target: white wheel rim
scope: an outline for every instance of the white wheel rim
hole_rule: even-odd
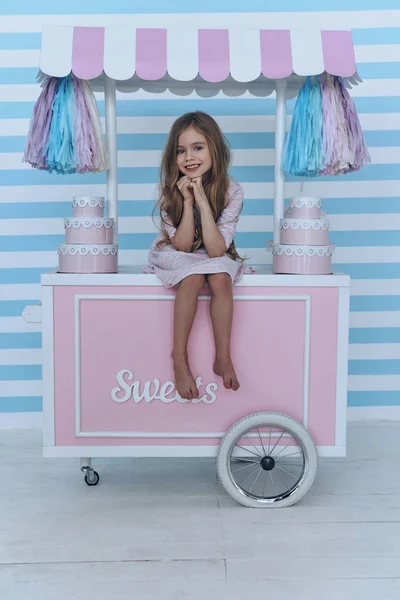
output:
[[[294,496],[306,478],[308,470],[308,461],[307,450],[303,442],[296,433],[280,425],[263,424],[249,427],[247,430],[240,432],[230,447],[226,458],[228,475],[237,492],[244,497],[262,504],[268,504],[280,502]]]

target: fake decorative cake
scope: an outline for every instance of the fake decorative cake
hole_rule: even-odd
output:
[[[64,219],[65,243],[60,245],[58,249],[59,261],[59,272],[66,273],[112,273],[117,272],[118,248],[113,242],[113,234],[114,220],[104,216],[104,197],[73,197],[73,217]]]
[[[335,246],[328,240],[329,222],[321,208],[320,198],[306,197],[291,198],[288,206],[285,210],[285,216],[280,222],[280,244],[269,242],[267,249],[273,253],[273,273],[298,274],[332,274],[331,264],[333,251]]]

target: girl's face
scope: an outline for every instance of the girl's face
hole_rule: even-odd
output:
[[[210,151],[205,136],[192,126],[190,126],[182,132],[178,140],[177,157],[177,165],[180,172],[190,178],[200,177],[208,171],[212,165],[212,161]]]

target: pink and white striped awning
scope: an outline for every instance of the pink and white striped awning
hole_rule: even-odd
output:
[[[302,77],[327,73],[349,79],[356,75],[356,66],[351,31],[229,29],[138,29],[115,27],[94,27],[48,26],[43,31],[40,61],[40,70],[45,74],[59,77],[68,75],[71,71],[79,78],[90,80],[100,77],[104,73],[117,81],[154,82],[205,82],[221,85],[225,82],[244,84],[261,80],[276,80],[296,75]]]

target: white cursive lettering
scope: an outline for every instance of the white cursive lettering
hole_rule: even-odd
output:
[[[175,385],[172,381],[166,381],[160,388],[160,380],[147,381],[142,385],[140,380],[134,380],[134,375],[132,371],[125,369],[118,372],[116,379],[118,386],[111,390],[111,399],[118,403],[123,403],[131,399],[136,403],[143,401],[148,403],[154,400],[159,400],[164,403],[170,403],[176,401],[180,403],[200,403],[211,404],[216,401],[217,397],[216,392],[219,386],[215,383],[208,383],[205,388],[206,393],[203,395],[191,400],[182,398],[176,390]],[[196,378],[196,384],[199,391],[203,384],[201,377]]]
[[[133,373],[128,370],[120,370],[117,375],[117,382],[120,387],[116,387],[112,389],[111,394],[111,398],[116,402],[121,403],[126,402],[130,398],[131,392],[131,386],[125,380],[125,375],[127,375],[129,380],[133,380]],[[117,394],[123,390],[125,390],[124,396],[120,397]]]
[[[215,393],[218,389],[218,385],[215,383],[209,383],[206,387],[206,391],[209,395],[209,399],[204,399],[204,402],[208,404],[214,403],[216,399],[216,395]]]
[[[135,403],[139,402],[144,399],[146,403],[151,402],[153,399],[158,398],[158,394],[160,386],[160,382],[158,379],[154,379],[153,382],[148,381],[144,383],[143,392],[140,392],[140,381],[136,381],[132,384],[131,388],[131,392]],[[150,390],[152,384],[155,389],[153,394]]]
[[[161,388],[159,399],[163,402],[168,403],[172,402],[177,399],[174,395],[172,398],[168,398],[168,397],[171,393],[175,391],[175,386],[173,382],[171,381],[167,381]]]

